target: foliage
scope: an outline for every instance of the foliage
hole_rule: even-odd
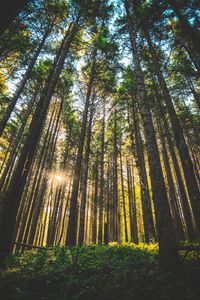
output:
[[[195,293],[195,287],[198,287],[198,277],[200,274],[200,266],[199,261],[195,262],[192,258],[179,269],[173,273],[164,273],[159,270],[158,261],[157,244],[150,245],[144,244],[135,245],[134,243],[119,245],[111,242],[108,246],[104,245],[93,245],[81,247],[57,247],[41,250],[31,250],[23,252],[9,258],[6,266],[1,273],[1,295],[4,295],[4,300],[11,299],[49,299],[47,300],[55,299],[59,300],[64,299],[141,299],[197,299],[200,292],[199,288]],[[193,273],[192,281],[190,277]]]

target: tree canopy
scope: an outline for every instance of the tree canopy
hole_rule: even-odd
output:
[[[183,241],[196,242],[200,237],[199,151],[200,129],[200,34],[198,23],[200,8],[198,1],[178,1],[80,0],[19,1],[1,10],[0,35],[0,190],[0,260],[27,247],[78,246],[95,244],[124,243],[159,243],[159,262],[162,270],[171,271],[180,264],[179,250]]]

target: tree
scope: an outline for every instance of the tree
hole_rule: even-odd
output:
[[[142,118],[145,134],[146,144],[149,161],[150,170],[154,204],[156,217],[156,223],[158,235],[159,247],[160,263],[163,268],[172,268],[177,261],[177,249],[175,237],[173,231],[172,223],[171,218],[168,202],[160,161],[152,119],[149,106],[144,83],[143,76],[137,49],[134,33],[135,28],[133,22],[131,18],[129,4],[126,0],[125,5],[126,11],[132,52],[135,64],[136,71],[137,85],[137,89],[139,101],[140,111]]]
[[[26,177],[28,174],[34,155],[40,137],[44,122],[47,110],[59,76],[65,59],[76,33],[79,28],[79,16],[76,21],[70,24],[68,31],[66,33],[59,50],[53,66],[48,77],[48,79],[40,98],[40,100],[34,113],[27,138],[23,148],[13,175],[12,176],[8,189],[4,198],[4,206],[2,210],[0,231],[1,257],[5,256],[10,251],[12,247],[11,240],[18,208],[20,203],[20,199],[22,194],[25,183]],[[2,229],[6,227],[6,231]]]
[[[1,0],[0,11],[0,33],[1,33],[10,25],[17,16],[24,8],[28,3],[30,1],[26,0],[22,0],[16,1],[13,3],[13,1],[9,0],[10,1],[3,0],[2,2]]]

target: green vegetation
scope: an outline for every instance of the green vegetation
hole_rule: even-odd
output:
[[[200,11],[199,0],[56,0],[0,0],[0,233],[0,300],[73,300],[77,299],[94,300],[111,299],[156,300],[200,300],[200,147],[200,34],[199,19]]]
[[[196,254],[192,253],[185,258],[183,252],[180,256],[181,264],[180,268],[172,273],[161,272],[158,266],[158,248],[156,244],[149,245],[143,244],[136,245],[132,243],[119,245],[112,243],[107,246],[101,245],[96,245],[77,247],[55,247],[42,250],[28,250],[11,257],[7,260],[6,266],[1,273],[0,278],[1,285],[0,290],[1,295],[4,295],[3,300],[13,299],[20,300],[27,300],[35,299],[39,300],[90,299],[116,299],[161,300],[172,299],[199,299],[200,295],[200,288],[199,284],[200,272],[200,263],[196,258]]]

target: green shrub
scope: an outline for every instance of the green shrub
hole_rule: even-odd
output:
[[[3,297],[2,300],[16,299],[17,300],[30,300],[34,299],[41,300],[62,300],[89,299],[93,300],[128,299],[145,300],[192,299],[196,300],[199,295],[199,291],[194,284],[200,273],[198,266],[194,268],[194,264],[183,264],[182,269],[172,274],[168,273],[164,273],[159,269],[158,262],[158,247],[154,244],[150,245],[142,244],[136,245],[132,243],[119,245],[112,243],[108,245],[94,245],[79,247],[55,247],[40,251],[31,250],[23,252],[9,258],[5,267],[0,274],[0,293]],[[193,281],[191,284],[187,274],[193,275]]]

